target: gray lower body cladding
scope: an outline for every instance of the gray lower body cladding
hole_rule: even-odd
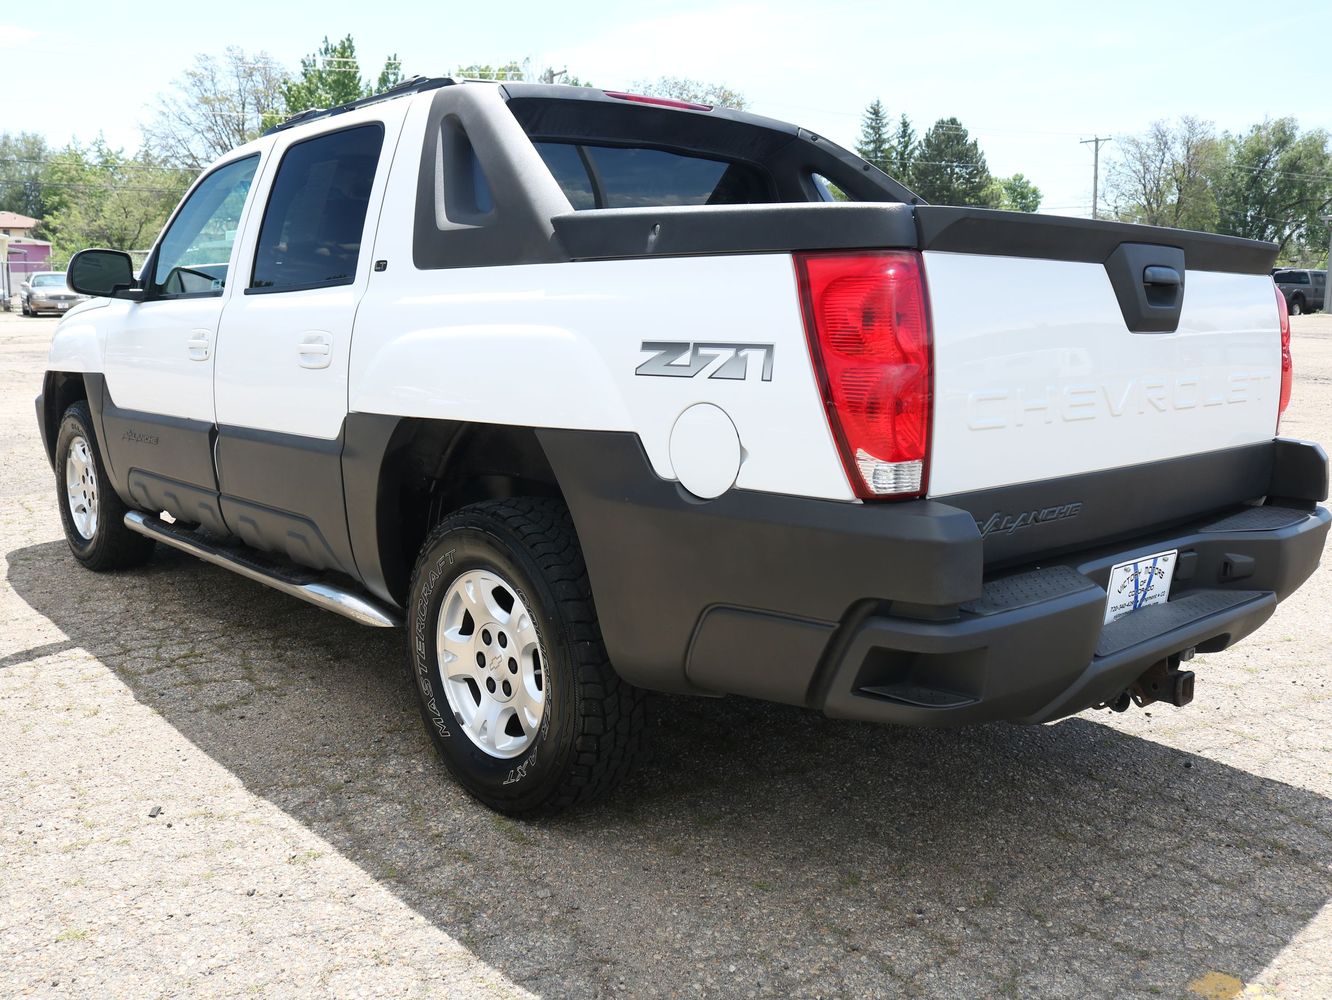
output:
[[[1088,483],[1052,482],[1022,488],[1017,498],[1030,510],[1059,510],[1067,497],[1088,489],[1112,502],[1014,532],[1000,545],[981,535],[989,496],[962,498],[973,510],[935,500],[893,504],[846,504],[737,491],[701,504],[654,475],[633,435],[541,430],[540,439],[570,505],[589,567],[603,633],[616,670],[639,686],[683,693],[738,694],[822,709],[830,715],[913,725],[960,725],[996,720],[1046,722],[1114,698],[1156,663],[1187,650],[1217,651],[1253,632],[1317,567],[1331,518],[1315,504],[1327,495],[1326,457],[1317,446],[1289,440],[1154,465],[1149,476],[1160,485],[1157,506],[1123,520],[1123,499],[1137,496],[1141,469],[1096,474]],[[1113,564],[1165,548],[1181,551],[1169,602],[1103,626],[1108,578]]]

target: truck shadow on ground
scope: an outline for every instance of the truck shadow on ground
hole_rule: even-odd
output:
[[[544,995],[685,994],[799,996],[1177,996],[1210,970],[1247,980],[1264,967],[1332,897],[1332,800],[1081,720],[1035,729],[994,726],[958,732],[901,730],[829,721],[813,713],[737,700],[662,699],[654,759],[607,805],[543,824],[514,823],[488,813],[452,786],[424,736],[405,668],[402,633],[363,629],[173,552],[162,551],[140,572],[102,576],[77,571],[62,542],[10,552],[9,581],[20,596],[113,671],[147,704],[253,791],[287,812],[512,981]]]

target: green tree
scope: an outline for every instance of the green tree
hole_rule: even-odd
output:
[[[465,78],[487,80],[527,81],[550,85],[591,86],[590,82],[582,80],[567,69],[557,69],[548,66],[539,72],[533,71],[530,59],[523,62],[514,61],[496,66],[485,64],[473,64],[459,68],[452,75]]]
[[[989,207],[997,207],[1000,197],[977,140],[972,139],[956,117],[938,120],[923,136],[912,164],[913,189],[929,203]]]
[[[131,156],[111,148],[100,138],[86,148],[73,144],[51,156],[42,178],[47,208],[41,231],[53,243],[53,266],[64,266],[75,251],[92,246],[126,250],[144,250],[152,244],[194,176],[192,172],[164,164],[145,151]]]
[[[457,69],[453,75],[460,78],[501,81],[520,81],[525,80],[525,72],[522,64],[516,61],[512,61],[507,64],[495,66],[488,64],[473,64]]]
[[[748,102],[742,93],[720,83],[704,82],[686,78],[662,76],[655,81],[637,81],[630,85],[633,92],[712,106],[743,110],[748,106]]]
[[[39,220],[44,212],[42,176],[49,153],[46,141],[42,136],[34,133],[0,133],[0,210],[16,212]]]
[[[228,47],[221,59],[200,53],[167,94],[159,95],[153,120],[143,129],[145,146],[161,161],[198,170],[230,150],[258,136],[273,121],[282,118],[284,107],[283,90],[288,81],[287,71],[264,51],[251,56],[238,47]]]
[[[919,144],[915,130],[906,114],[901,114],[897,126],[891,138],[889,146],[889,165],[886,171],[897,180],[908,187],[912,186],[913,165]]]
[[[1332,206],[1332,153],[1327,132],[1315,130],[1301,134],[1294,118],[1282,118],[1255,125],[1244,135],[1224,137],[1225,159],[1213,178],[1217,211],[1217,232],[1278,243],[1283,259],[1289,255],[1304,256],[1302,249],[1312,244],[1320,259],[1327,252],[1327,228],[1323,218]]]
[[[855,147],[857,154],[865,160],[886,173],[890,171],[891,145],[888,117],[881,100],[876,98],[866,109],[862,117],[860,136]]]
[[[1212,180],[1224,166],[1225,148],[1218,140],[1211,124],[1185,115],[1175,123],[1156,121],[1143,135],[1115,137],[1119,155],[1108,171],[1107,191],[1116,214],[1122,220],[1147,224],[1214,232],[1218,218],[1218,211]]]
[[[382,93],[399,85],[405,80],[401,70],[401,62],[396,52],[387,57],[373,89],[368,90],[368,94],[373,93]]]
[[[349,35],[334,44],[326,36],[317,52],[301,59],[299,74],[283,83],[282,93],[286,114],[293,115],[311,108],[328,108],[351,102],[392,86],[402,79],[397,56],[389,56],[375,83],[363,78],[353,38]]]
[[[1000,207],[1006,210],[1033,213],[1039,209],[1042,198],[1041,190],[1021,173],[1017,173],[998,180],[1001,193]]]

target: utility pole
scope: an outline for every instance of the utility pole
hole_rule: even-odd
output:
[[[1092,220],[1098,219],[1099,195],[1099,149],[1102,144],[1111,141],[1112,137],[1093,137],[1092,139],[1080,141],[1080,144],[1094,144],[1093,192]]]

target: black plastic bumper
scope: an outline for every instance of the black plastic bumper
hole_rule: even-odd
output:
[[[1112,700],[1157,663],[1189,650],[1206,653],[1222,650],[1256,630],[1317,567],[1332,517],[1323,507],[1310,511],[1274,506],[1253,507],[1171,533],[987,582],[981,600],[964,605],[955,621],[934,623],[871,615],[849,626],[840,647],[830,658],[820,704],[829,715],[926,726],[967,724],[999,719],[1030,723],[1048,722]],[[1103,625],[1108,577],[1113,564],[1167,549],[1180,550],[1169,601]]]
[[[712,502],[697,501],[652,474],[636,437],[541,430],[539,436],[571,509],[587,561],[602,630],[612,661],[623,677],[645,688],[704,694],[738,694],[823,709],[828,715],[916,725],[961,725],[994,720],[1045,722],[1115,698],[1154,665],[1184,651],[1218,651],[1254,631],[1317,567],[1332,517],[1316,504],[1327,497],[1327,457],[1318,445],[1285,440],[987,495],[893,504],[851,504],[733,491]],[[1107,580],[1114,564],[1165,549],[1180,550],[1169,601],[1104,626]],[[1080,500],[1080,513],[1009,534],[981,537],[992,504],[1020,503],[1011,510],[1055,511]]]

